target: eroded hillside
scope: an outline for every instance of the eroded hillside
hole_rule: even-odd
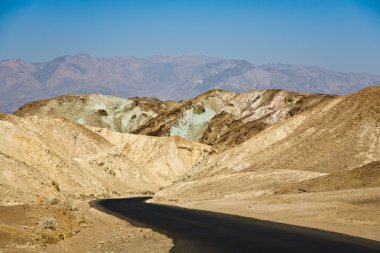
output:
[[[18,249],[33,252],[40,252],[48,244],[60,242],[71,237],[83,229],[84,235],[102,239],[94,234],[99,218],[99,214],[92,213],[87,204],[88,199],[150,194],[171,183],[204,158],[214,152],[210,146],[175,137],[162,138],[146,136],[136,136],[126,133],[115,132],[103,128],[87,127],[64,118],[44,116],[31,116],[19,117],[14,115],[0,114],[0,165],[0,251],[13,252]],[[144,231],[143,235],[164,240],[163,245],[170,248],[170,240],[150,231]],[[113,228],[124,226],[127,232],[134,229],[128,225],[119,225],[116,221],[111,221]],[[133,250],[139,242],[139,237],[128,238]],[[118,237],[112,236],[110,240],[122,240],[123,232]],[[109,218],[101,218],[102,222]]]
[[[34,203],[39,198],[78,198],[82,196],[107,196],[127,193],[132,191],[154,191],[161,187],[170,183],[189,169],[213,150],[206,145],[195,143],[177,138],[159,138],[151,137],[137,138],[132,135],[98,129],[90,130],[77,123],[61,118],[52,118],[40,116],[20,117],[2,114],[0,120],[0,127],[3,136],[0,140],[1,172],[1,204],[20,203]],[[154,159],[159,156],[162,166]],[[146,152],[146,146],[151,147],[150,152]],[[165,147],[165,149],[159,148],[153,147]],[[153,161],[156,165],[152,165]]]
[[[155,194],[153,201],[169,203],[189,207],[218,211],[335,231],[379,240],[380,193],[380,86],[373,86],[351,95],[339,96],[297,93],[280,90],[262,90],[240,93],[212,90],[194,98],[177,102],[146,98],[124,99],[107,95],[68,95],[26,104],[13,114],[0,114],[0,176],[0,212],[7,218],[13,210],[25,209],[30,214],[24,223],[35,224],[53,218],[39,215],[50,211],[60,226],[55,230],[34,225],[24,234],[16,221],[0,225],[0,233],[19,242],[38,240],[37,245],[61,241],[71,236],[81,229],[80,224],[87,224],[86,217],[94,223],[99,222],[89,210],[86,201],[93,198]],[[77,213],[78,202],[87,205],[79,207],[84,213]],[[154,238],[162,238],[152,232],[146,232]],[[165,247],[170,247],[170,241],[165,241]],[[0,239],[0,250],[4,245]]]
[[[328,95],[295,93],[282,90],[261,90],[243,93],[234,93],[221,90],[212,90],[195,98],[178,102],[165,101],[149,98],[142,98],[122,99],[117,97],[100,95],[74,95],[58,97],[54,99],[30,103],[20,108],[15,114],[19,116],[34,115],[41,115],[67,118],[81,124],[106,128],[115,131],[154,136],[176,136],[214,146],[219,150],[224,150],[241,143],[268,127],[313,107],[326,100],[331,100],[334,96]]]
[[[351,95],[338,97],[323,102],[307,111],[267,128],[239,145],[209,157],[196,165],[175,183],[155,194],[156,201],[175,203],[185,206],[240,214],[308,226],[331,229],[378,240],[378,232],[380,200],[380,176],[378,164],[380,160],[380,86],[373,86]],[[315,224],[309,221],[314,220]]]
[[[13,114],[20,116],[30,116],[35,115],[65,118],[76,122],[80,124],[106,128],[114,131],[123,132],[133,132],[152,118],[155,117],[176,106],[177,102],[165,102],[152,98],[138,98],[124,99],[113,96],[97,94],[91,95],[67,95],[58,97],[54,99],[43,100],[26,104]]]
[[[204,160],[187,173],[182,180],[187,181],[201,180],[215,176],[224,175],[235,176],[239,173],[259,173],[263,171],[295,171],[315,173],[329,173],[353,169],[371,162],[380,160],[380,86],[368,88],[349,96],[343,96],[324,102],[308,111],[266,129],[240,145]],[[248,184],[242,184],[243,188]],[[238,192],[237,188],[233,189]]]

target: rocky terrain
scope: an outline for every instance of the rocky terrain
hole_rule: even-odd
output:
[[[330,95],[295,93],[282,90],[259,90],[242,93],[227,92],[222,90],[211,90],[193,99],[183,100],[179,102],[161,101],[157,99],[143,98],[124,99],[112,96],[98,95],[68,95],[30,103],[23,106],[13,114],[20,116],[36,115],[54,117],[62,117],[81,124],[104,128],[119,132],[127,132],[140,135],[159,136],[179,136],[186,139],[199,142],[213,146],[219,150],[225,149],[241,143],[270,126],[293,116],[315,106],[324,101],[331,99],[336,96]]]
[[[196,208],[217,211],[334,231],[380,241],[380,86],[372,86],[353,94],[340,96],[289,92],[284,90],[257,90],[240,93],[235,93],[217,89],[208,91],[196,97],[175,102],[149,98],[136,98],[125,99],[108,95],[67,95],[26,104],[13,114],[0,114],[0,176],[0,251],[7,252],[39,251],[72,252],[78,242],[88,239],[81,247],[82,252],[121,252],[125,247],[134,252],[168,251],[172,245],[171,240],[150,230],[137,228],[89,208],[86,202],[95,198],[155,195],[152,201]],[[138,246],[141,240],[148,241],[145,251]],[[97,230],[99,224],[108,228],[101,235]]]
[[[343,73],[312,66],[277,64],[258,65],[242,60],[226,59],[211,57],[190,55],[168,56],[156,56],[147,58],[123,57],[98,58],[83,54],[70,56],[66,55],[47,62],[37,63],[29,63],[22,60],[4,60],[0,62],[0,112],[12,113],[20,106],[28,102],[66,94],[97,93],[113,95],[124,97],[145,96],[168,100],[176,100],[194,97],[211,89],[222,89],[235,92],[241,92],[256,89],[268,89],[273,88],[312,93],[343,94],[355,92],[367,86],[380,83],[380,76],[361,73]]]

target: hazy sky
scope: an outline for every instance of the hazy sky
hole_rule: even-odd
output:
[[[114,0],[0,0],[0,60],[8,58],[19,58],[32,62],[47,61],[62,55],[70,54],[85,53],[100,57],[133,55],[143,57],[162,54],[201,54],[231,58],[244,59],[257,64],[270,63],[294,63],[320,66],[342,71],[366,72],[380,74],[380,0],[366,1],[342,0],[250,0],[179,1],[141,0],[130,1]]]

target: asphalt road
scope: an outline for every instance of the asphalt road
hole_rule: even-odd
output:
[[[127,198],[125,199],[108,199],[91,201],[90,205],[97,209],[126,220],[140,227],[147,227],[164,234],[173,239],[174,245],[170,252],[235,252],[270,253],[289,252],[293,253],[302,252],[329,253],[327,252],[339,253],[380,252],[380,242],[314,229],[296,226],[219,213],[182,208],[165,205],[146,203],[147,198]]]

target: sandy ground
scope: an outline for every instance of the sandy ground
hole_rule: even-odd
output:
[[[55,243],[70,238],[81,230],[81,226],[85,222],[81,213],[75,210],[69,210],[68,206],[62,205],[49,205],[41,204],[39,205],[27,205],[5,206],[0,206],[0,252],[38,252],[44,249],[48,244]]]
[[[379,241],[380,241],[380,187],[373,188],[344,190],[328,192],[308,193],[281,195],[269,195],[246,199],[215,199],[184,202],[176,201],[167,201],[164,203],[189,208],[219,212],[290,224],[321,229]]]
[[[17,252],[116,252],[169,252],[173,245],[172,240],[166,236],[148,229],[136,227],[125,221],[115,217],[90,208],[87,199],[74,201],[70,204],[0,206],[0,253]],[[326,192],[289,194],[281,195],[269,195],[243,199],[224,199],[226,198],[193,201],[166,201],[167,204],[185,207],[226,213],[296,225],[321,229],[365,238],[380,241],[380,187],[343,190]],[[44,227],[40,224],[46,217],[55,218],[58,222],[54,229]]]
[[[89,207],[87,199],[74,204],[76,208],[72,213],[68,212],[66,215],[67,220],[72,220],[72,222],[65,222],[62,212],[67,208],[58,205],[54,206],[20,206],[0,207],[1,212],[0,221],[0,253],[17,252],[48,252],[52,253],[61,252],[96,252],[134,252],[138,253],[149,252],[168,252],[173,245],[172,240],[165,236],[148,229],[136,227],[125,221],[101,212]],[[42,229],[36,224],[46,213],[57,218],[58,224],[56,229]]]

